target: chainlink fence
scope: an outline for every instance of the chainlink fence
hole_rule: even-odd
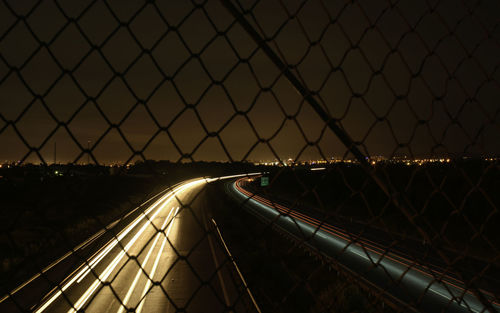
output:
[[[88,312],[495,312],[500,309],[499,155],[500,151],[500,70],[500,4],[495,1],[442,0],[432,1],[217,0],[203,1],[11,1],[0,1],[0,107],[1,279],[3,312]]]

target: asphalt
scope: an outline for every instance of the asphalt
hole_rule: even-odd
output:
[[[131,309],[137,312],[253,312],[257,311],[222,242],[221,236],[212,224],[205,180],[192,180],[178,186],[175,198],[167,193],[121,224],[113,233],[106,233],[61,261],[52,269],[0,304],[0,312],[74,312],[80,310],[87,312],[112,312],[121,313]]]
[[[245,190],[237,181],[226,185],[227,191],[231,194],[252,213],[267,223],[272,223],[274,227],[316,250],[362,280],[373,288],[383,292],[394,302],[419,312],[488,312],[483,304],[470,292],[466,290],[464,284],[451,278],[444,279],[442,275],[430,270],[426,264],[420,264],[414,260],[408,259],[406,255],[402,256],[386,250],[384,246],[372,241],[367,241],[333,225],[329,225],[304,214],[276,204]],[[493,302],[493,309],[498,311],[500,306]]]

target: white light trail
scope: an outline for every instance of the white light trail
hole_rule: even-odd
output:
[[[68,313],[75,313],[80,310],[92,295],[102,282],[107,280],[107,279],[121,260],[125,255],[130,248],[149,225],[150,224],[146,223],[135,236],[131,240],[114,260],[94,282],[88,290],[84,294],[75,304],[73,308],[68,311]],[[203,183],[205,180],[198,180],[186,184],[182,186],[170,197],[166,200],[164,205],[158,210],[155,213],[151,218],[152,221],[156,216],[164,207],[171,199],[174,199],[176,194],[181,192],[197,184]],[[172,229],[170,225],[169,230]],[[167,235],[168,237],[168,230]]]
[[[90,287],[79,299],[75,304],[73,308],[68,311],[68,312],[74,313],[80,310],[96,290],[103,282],[107,280],[116,267],[128,251],[135,243],[150,224],[149,223],[145,223],[132,239],[128,243],[120,253],[114,259],[106,268],[99,277],[100,278],[96,279]],[[160,209],[156,211],[154,215],[151,218],[152,221],[162,210]],[[165,207],[162,205],[162,209]]]
[[[163,240],[162,245],[158,254],[151,272],[145,286],[141,296],[141,301],[138,307],[135,312],[137,313],[141,313],[145,301],[145,297],[152,283],[152,280],[154,276],[161,257],[163,251],[167,242],[167,239],[172,228],[174,219],[179,211],[178,207],[169,226],[165,236]]]
[[[262,175],[262,173],[248,173],[246,174],[242,174],[225,176],[214,178],[208,178],[205,180],[209,183],[216,181],[228,179],[235,178],[250,176]]]
[[[120,232],[119,236],[108,243],[105,249],[100,252],[92,261],[84,265],[84,267],[78,274],[73,277],[59,289],[40,307],[34,313],[39,313],[44,311],[68,289],[74,282],[78,280],[81,282],[80,277],[88,274],[112,249],[114,247],[152,211],[158,207],[149,220],[153,220],[156,216],[171,200],[175,199],[176,194],[200,184],[205,183],[205,179],[198,179],[184,184],[176,188],[164,196],[156,202],[130,224],[124,231]],[[138,237],[150,223],[146,223],[143,227],[132,239],[114,260],[110,263],[106,269],[100,276],[77,302],[74,307],[68,312],[75,312],[81,308],[97,288],[101,282],[105,280],[109,276],[116,266],[118,257],[121,260],[125,253],[130,247],[136,241]],[[160,202],[163,205],[159,206]]]
[[[362,258],[364,263],[369,263],[370,268],[375,263],[379,268],[383,268],[395,279],[399,279],[403,283],[411,284],[414,288],[418,288],[422,290],[427,290],[475,313],[486,312],[484,307],[473,294],[467,293],[462,297],[462,290],[445,282],[436,282],[432,276],[428,277],[421,274],[410,265],[397,262],[387,258],[380,254],[366,251],[361,244],[351,242],[347,240],[314,228],[303,221],[289,215],[283,216],[274,208],[255,199],[250,198],[238,190],[233,183],[232,189],[247,201],[266,212],[271,213],[273,217],[279,216],[279,221],[285,221],[293,226],[292,229],[298,227],[300,231],[310,236],[320,234],[316,239],[326,242],[338,251],[345,252],[349,252]]]
[[[121,313],[126,309],[126,305],[130,298],[140,277],[143,270],[146,266],[153,251],[160,237],[161,233],[161,232],[158,232],[144,260],[140,266],[141,266],[137,272],[136,276],[125,297],[117,312],[117,313]],[[162,232],[164,228],[165,228],[168,221],[173,211],[173,207],[169,213],[165,220],[160,229]]]
[[[76,277],[77,279],[77,283],[80,283],[91,270],[95,268],[102,259],[137,225],[142,219],[161,203],[164,199],[162,198],[154,204],[145,212],[129,226],[122,232],[120,233],[118,237],[113,239],[111,243],[110,242],[102,252],[90,262],[88,264],[85,269],[81,271]],[[167,204],[168,200],[166,200],[158,210],[162,210]],[[164,197],[168,197],[172,194],[170,193]]]
[[[87,264],[85,266],[82,270],[69,281],[59,290],[47,301],[39,308],[34,312],[37,313],[42,312],[49,306],[65,291],[76,281],[79,283],[81,281],[79,277],[85,276],[106,256],[113,247],[139,223],[144,217],[148,213],[157,206],[157,204],[162,201],[160,199],[157,203],[148,209],[149,210],[139,217],[116,238],[106,246],[106,248],[99,253],[97,257]],[[159,210],[165,206],[161,206]]]

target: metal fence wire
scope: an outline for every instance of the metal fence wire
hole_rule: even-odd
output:
[[[2,312],[416,312],[496,312],[500,310],[500,173],[499,169],[500,141],[500,4],[493,0],[374,0],[352,1],[330,0],[82,1],[52,0],[0,1],[0,228]]]

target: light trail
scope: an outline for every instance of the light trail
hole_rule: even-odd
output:
[[[253,194],[247,191],[240,186],[240,181],[238,181],[236,186],[239,192],[243,193],[250,198],[266,205],[266,209],[271,208],[271,213],[275,208],[284,215],[283,217],[290,215],[306,222],[306,223],[315,227],[313,230],[321,229],[322,231],[340,238],[346,241],[362,243],[363,248],[376,253],[382,257],[390,259],[396,262],[411,266],[414,269],[430,277],[434,277],[426,271],[433,272],[433,270],[417,263],[407,258],[392,252],[387,253],[387,247],[380,247],[372,241],[364,238],[359,238],[350,234],[339,228],[329,224],[320,221],[314,218],[278,204]],[[462,282],[450,276],[445,274],[443,277],[461,284]],[[318,232],[314,235],[324,238],[329,238],[323,232]],[[425,270],[420,270],[414,266],[420,266]],[[444,275],[438,272],[437,274]]]
[[[176,198],[176,194],[200,184],[205,183],[205,179],[199,179],[184,184],[175,188],[157,201],[137,218],[124,230],[115,238],[107,244],[103,250],[91,261],[85,264],[83,269],[78,274],[74,276],[51,296],[45,303],[34,312],[36,313],[40,313],[44,311],[78,280],[81,282],[80,277],[83,275],[87,275],[115,246],[149,214],[155,209],[156,210],[151,217],[150,220],[154,219],[170,201]],[[114,260],[110,263],[106,269],[77,302],[73,308],[68,311],[70,312],[74,312],[78,311],[98,287],[101,282],[105,280],[103,277],[108,277],[116,265],[115,262],[118,258],[123,258],[125,251],[123,250],[128,250],[133,243],[138,239],[137,233],[127,245]],[[138,233],[142,233],[147,225],[148,227],[150,223],[145,223],[145,224]]]
[[[447,275],[432,270],[427,267],[421,265],[428,273],[416,267],[417,263],[392,253],[386,255],[384,250],[371,241],[351,235],[338,228],[296,211],[277,204],[256,195],[242,188],[240,179],[233,184],[233,189],[248,201],[279,219],[290,223],[303,234],[309,234],[310,238],[326,242],[341,253],[349,252],[362,258],[364,262],[382,266],[393,280],[398,281],[410,282],[415,287],[424,291],[429,291],[473,312],[480,313],[486,310],[483,306],[471,292],[449,281],[444,280],[437,282],[435,277],[447,278],[461,285],[461,282]],[[498,307],[497,303],[493,301],[492,304]]]
[[[38,313],[42,312],[46,309],[64,292],[76,281],[77,283],[81,282],[80,277],[85,276],[107,255],[116,244],[136,226],[146,215],[146,214],[142,215],[137,219],[124,231],[116,238],[109,243],[92,261],[85,265],[85,266],[81,271],[65,284],[64,283],[63,287],[55,292],[50,299],[49,299],[39,308],[34,312]],[[152,210],[157,206],[152,206]]]
[[[45,268],[7,294],[0,299],[0,303],[1,303],[18,292],[25,287],[31,283],[56,266],[62,261],[75,252],[86,247],[96,240],[107,231],[113,228],[119,221],[124,219],[157,197],[165,191],[161,191],[144,202],[125,216],[122,218],[113,222],[108,225],[103,229],[86,240],[74,248],[69,252],[65,254],[55,261],[50,264]]]
[[[216,181],[229,179],[236,178],[251,176],[262,175],[262,173],[258,172],[254,173],[241,174],[225,176],[214,178],[206,178],[206,181],[209,183]]]
[[[173,211],[173,207],[169,213],[161,227],[160,230],[156,236],[145,258],[140,266],[139,270],[138,270],[133,282],[130,287],[117,312],[118,313],[122,313],[126,308],[127,310],[126,305],[132,295],[133,292],[143,271],[147,265],[147,264],[152,253],[160,237],[161,233],[164,229]]]
[[[179,208],[178,207],[176,211],[174,214],[172,221],[169,226],[165,236],[163,240],[162,245],[159,252],[157,253],[157,257],[155,261],[154,265],[144,288],[142,294],[140,298],[142,299],[138,307],[135,312],[140,313],[141,312],[144,305],[146,295],[152,283],[152,279],[153,279],[162,254],[164,249],[167,242],[167,239],[174,223],[173,222],[179,210]]]
[[[162,198],[154,204],[145,212],[122,232],[108,244],[104,250],[100,252],[98,256],[93,259],[88,264],[85,269],[80,272],[77,276],[77,283],[80,283],[91,270],[95,268],[98,264],[130,231],[135,228],[136,225],[155,208],[162,202]],[[167,204],[168,200],[163,203],[163,204],[160,208],[160,210],[164,208]],[[171,194],[167,194],[166,198],[167,197]]]
[[[327,169],[325,167],[321,167],[319,168],[312,168],[309,170],[314,171],[322,171]]]
[[[68,313],[74,313],[80,310],[92,295],[95,291],[111,274],[130,248],[150,224],[146,223],[140,230],[130,241],[114,260],[108,266],[100,276],[94,282],[91,286],[80,298],[75,304],[74,307],[69,310]],[[182,186],[172,195],[166,200],[164,205],[158,210],[154,213],[150,220],[154,220],[154,219],[170,200],[175,198],[176,194],[181,192],[198,184],[206,182],[203,180],[199,180],[186,184]]]
[[[91,286],[79,299],[75,304],[74,307],[69,310],[68,313],[74,313],[80,310],[83,306],[93,294],[99,286],[105,282],[125,255],[129,252],[128,251],[135,243],[150,224],[149,223],[145,223],[132,239],[128,243],[120,252],[106,268],[102,273],[94,282]],[[163,210],[157,210],[151,218],[152,221]],[[165,206],[160,207],[163,209]]]
[[[44,302],[33,312],[38,313],[43,312],[55,302],[75,284],[82,284],[91,272],[94,272],[99,264],[105,261],[111,252],[121,247],[120,243],[124,240],[146,219],[145,223],[120,252],[111,261],[100,274],[94,273],[98,276],[78,299],[74,305],[68,312],[75,312],[81,310],[98,290],[99,286],[105,282],[115,270],[124,257],[136,242],[140,236],[157,216],[163,211],[170,201],[173,201],[180,193],[203,184],[228,179],[258,175],[262,173],[250,173],[246,174],[231,175],[215,178],[201,178],[189,181],[177,186],[157,200],[114,237],[93,254],[88,260],[67,277],[59,286],[55,288],[44,297]],[[87,246],[105,232],[101,231],[79,246],[79,248]],[[161,253],[159,253],[155,261],[151,276],[153,276],[158,265]],[[172,222],[167,228],[167,234],[163,240],[162,249],[164,249],[168,234],[172,228]],[[161,193],[150,199],[134,210],[135,211],[157,197]],[[143,294],[139,310],[142,309],[145,294]],[[145,290],[147,290],[152,282],[148,281]],[[115,226],[118,220],[110,225]],[[125,216],[127,217],[133,212],[130,212]],[[135,289],[130,287],[129,291]],[[120,306],[122,311],[124,306]],[[149,256],[148,263],[151,257]]]

